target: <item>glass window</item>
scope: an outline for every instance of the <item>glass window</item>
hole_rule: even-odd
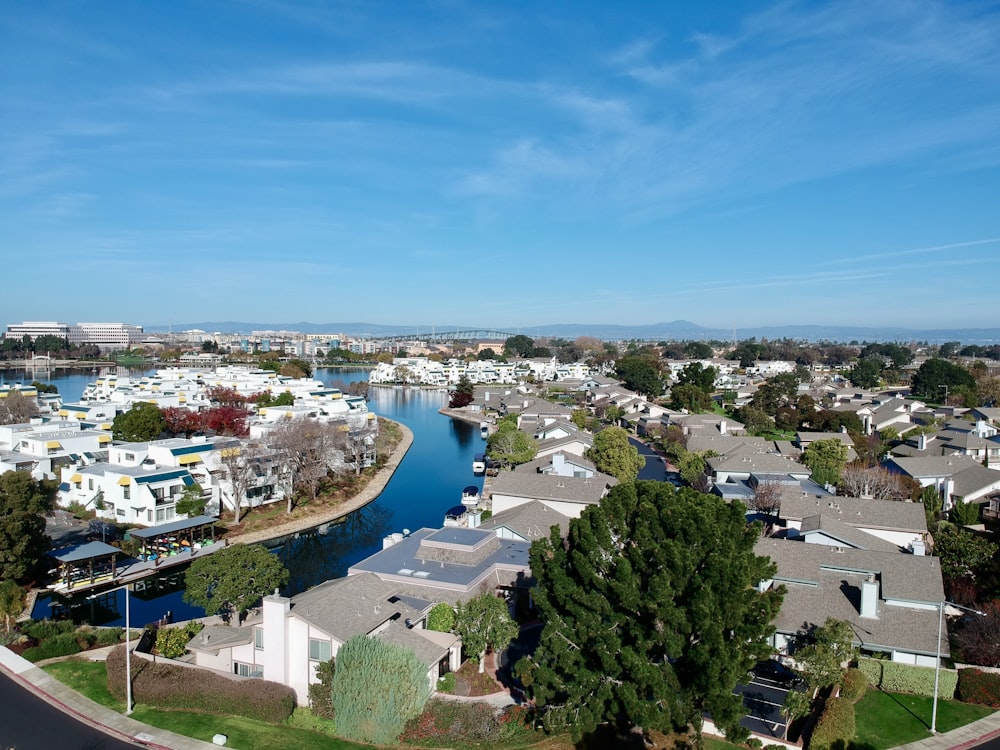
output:
[[[264,633],[262,628],[258,627],[254,629],[254,643],[255,649],[262,650],[264,647]]]
[[[233,664],[234,670],[234,674],[245,677],[249,677],[252,670],[252,666],[244,663],[234,662]]]
[[[317,639],[309,639],[309,659],[319,661],[329,661],[332,655],[331,642]]]

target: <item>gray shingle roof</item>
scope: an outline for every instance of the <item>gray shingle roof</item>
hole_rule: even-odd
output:
[[[487,530],[495,530],[502,527],[506,527],[530,542],[540,538],[547,538],[553,525],[559,526],[561,535],[565,537],[568,532],[570,518],[536,500],[529,502],[498,513],[482,523],[479,528]]]
[[[788,521],[800,521],[807,517],[821,513],[835,517],[851,526],[924,533],[927,531],[924,506],[918,503],[854,498],[837,496],[819,498],[792,492],[782,494],[781,501],[780,517]]]
[[[809,539],[815,532],[841,543],[841,546],[847,546],[861,549],[897,553],[901,552],[898,546],[857,528],[850,526],[834,516],[826,514],[819,514],[803,519],[800,530],[801,535],[805,537],[806,543],[810,543]]]
[[[761,539],[756,546],[757,554],[770,557],[778,567],[775,583],[783,583],[788,589],[775,624],[778,632],[801,633],[831,617],[851,623],[857,642],[866,649],[881,650],[899,649],[930,655],[937,653],[938,606],[944,596],[938,559],[904,554],[840,548],[787,540]],[[861,618],[859,612],[861,580],[869,574],[875,574],[880,582],[880,596],[876,618]],[[922,608],[889,605],[886,600],[918,603]],[[947,638],[940,643],[943,653],[948,654]]]
[[[495,477],[492,487],[492,495],[506,495],[541,500],[549,500],[587,504],[597,504],[610,488],[618,483],[616,479],[605,474],[597,473],[592,478],[566,477],[536,473],[512,472],[505,471]]]

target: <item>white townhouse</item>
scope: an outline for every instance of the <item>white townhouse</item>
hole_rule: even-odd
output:
[[[353,637],[363,635],[379,638],[411,650],[427,669],[427,678],[432,691],[441,675],[459,668],[461,661],[461,641],[456,635],[426,630],[426,616],[435,601],[400,593],[398,586],[372,573],[361,573],[343,578],[330,580],[291,598],[275,594],[264,598],[260,612],[250,617],[242,627],[208,626],[186,645],[194,655],[195,665],[238,675],[259,677],[293,687],[300,705],[308,705],[308,686],[317,682],[316,669],[322,663],[336,657],[341,646]]]

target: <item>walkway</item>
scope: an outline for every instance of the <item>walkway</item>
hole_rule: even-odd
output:
[[[216,750],[219,746],[149,726],[94,702],[69,688],[36,666],[4,647],[0,647],[0,677],[9,678],[40,697],[55,708],[90,726],[123,740],[136,743],[140,746],[173,750]]]
[[[1000,711],[982,719],[946,733],[942,733],[930,738],[900,746],[895,750],[960,750],[978,745],[1000,738]]]

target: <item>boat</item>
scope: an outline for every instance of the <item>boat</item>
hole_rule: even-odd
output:
[[[457,505],[447,510],[444,517],[443,527],[463,527],[467,525],[467,517],[468,509],[463,505]]]
[[[475,507],[479,504],[481,497],[480,492],[478,487],[474,485],[468,485],[463,490],[461,500],[463,506],[470,507]]]
[[[489,436],[489,423],[485,421],[480,422],[480,431],[482,439],[487,439]]]
[[[486,459],[486,454],[481,453],[475,454],[472,466],[473,473],[477,475],[481,475],[485,473],[487,460]]]

